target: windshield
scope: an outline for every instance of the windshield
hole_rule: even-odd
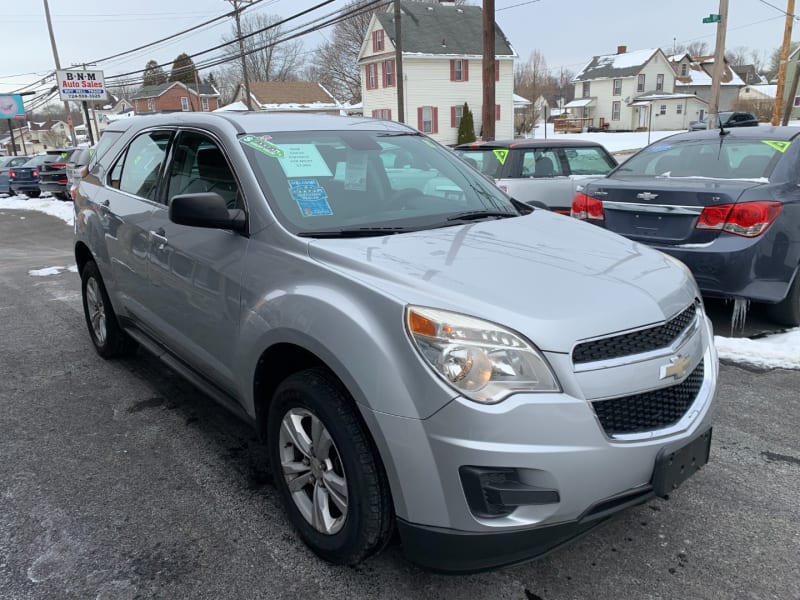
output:
[[[654,144],[627,160],[615,173],[626,177],[630,176],[676,178],[746,179],[751,180],[767,181],[775,165],[788,143],[783,141],[732,139],[724,137],[698,140],[666,141]]]
[[[519,215],[509,199],[490,182],[467,167],[453,153],[419,134],[361,131],[306,131],[242,135],[240,141],[249,161],[277,216],[290,231],[303,235],[328,234],[341,230],[371,232],[377,234],[455,225],[462,219],[493,218]]]

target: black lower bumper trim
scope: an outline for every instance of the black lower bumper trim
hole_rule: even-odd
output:
[[[426,569],[446,573],[467,573],[483,571],[502,566],[507,566],[541,557],[568,542],[587,533],[593,528],[606,521],[608,517],[586,521],[572,522],[539,528],[499,533],[477,533],[417,525],[398,519],[398,528],[404,552],[409,560]]]

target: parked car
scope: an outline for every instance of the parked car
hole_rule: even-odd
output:
[[[68,186],[67,169],[67,162],[71,159],[72,155],[80,150],[76,148],[65,148],[61,149],[46,150],[46,154],[56,158],[51,161],[45,162],[39,172],[39,185],[41,192],[49,192],[55,197],[62,200],[71,200]]]
[[[380,550],[397,528],[406,555],[425,567],[451,571],[483,569],[535,557],[596,526],[620,510],[668,494],[707,461],[718,366],[710,324],[691,274],[681,262],[609,232],[513,201],[447,149],[409,127],[395,122],[319,115],[194,113],[139,117],[109,125],[75,195],[75,250],[89,335],[99,355],[108,359],[128,353],[138,344],[253,425],[264,437],[278,494],[301,539],[323,559],[351,565]],[[427,177],[388,177],[386,164],[407,152]]]
[[[753,129],[732,129],[723,135],[717,130],[678,134],[651,144],[603,179],[589,183],[573,202],[572,215],[668,253],[688,265],[704,295],[769,303],[772,316],[777,322],[792,326],[800,325],[800,187],[800,173],[797,168],[800,157],[799,127],[772,127]]]
[[[40,173],[45,164],[57,161],[59,156],[48,154],[40,154],[32,157],[24,163],[9,170],[9,186],[12,194],[16,195],[23,194],[29,197],[37,197],[41,194],[40,183]]]
[[[22,165],[25,162],[31,158],[28,156],[5,156],[0,158],[0,194],[4,194],[8,195],[12,193],[9,184],[9,172],[11,168]]]
[[[70,155],[66,165],[67,188],[69,196],[72,197],[74,191],[82,176],[81,174],[83,170],[88,164],[95,151],[95,145],[88,147],[81,147]]]
[[[555,212],[569,214],[572,200],[578,188],[589,180],[607,175],[618,163],[600,143],[576,140],[515,140],[506,141],[478,142],[456,146],[455,151],[460,157],[483,173],[495,179],[498,186],[512,197],[523,202],[543,204]]]
[[[722,111],[718,114],[719,122],[712,128],[718,128],[720,122],[724,128],[741,127],[758,127],[758,120],[754,114],[747,112]],[[689,131],[703,130],[708,128],[708,118],[690,122],[689,127]]]

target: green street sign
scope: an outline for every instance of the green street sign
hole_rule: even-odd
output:
[[[709,14],[709,16],[702,19],[703,24],[704,23],[709,23],[720,22],[721,20],[721,15],[717,14]]]

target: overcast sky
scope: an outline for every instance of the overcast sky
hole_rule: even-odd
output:
[[[495,0],[497,22],[524,61],[535,48],[542,52],[550,68],[556,73],[561,67],[576,72],[595,55],[614,53],[618,45],[625,45],[631,50],[658,47],[672,48],[673,43],[704,42],[713,50],[716,26],[702,23],[702,18],[719,9],[718,0],[675,0],[664,2],[632,0]],[[224,0],[139,0],[123,3],[100,0],[48,0],[62,66],[100,59],[152,42],[230,11],[230,4]],[[13,1],[14,9],[5,11],[3,33],[0,37],[0,93],[7,93],[32,82],[55,67],[41,0]],[[767,56],[783,42],[786,0],[731,0],[726,48],[742,46],[761,51]],[[220,43],[221,36],[230,31],[231,23],[224,21],[152,48],[102,63],[95,68],[103,70],[106,76],[144,68],[146,61],[170,62],[181,52],[199,52]],[[318,4],[321,0],[265,0],[251,10],[286,16]],[[347,0],[336,1],[285,26],[305,24],[315,16],[333,12],[345,5]],[[331,33],[329,28],[303,37],[305,50],[310,52]],[[794,39],[800,38],[800,24],[796,24]],[[470,4],[479,5],[481,0],[470,0]]]

